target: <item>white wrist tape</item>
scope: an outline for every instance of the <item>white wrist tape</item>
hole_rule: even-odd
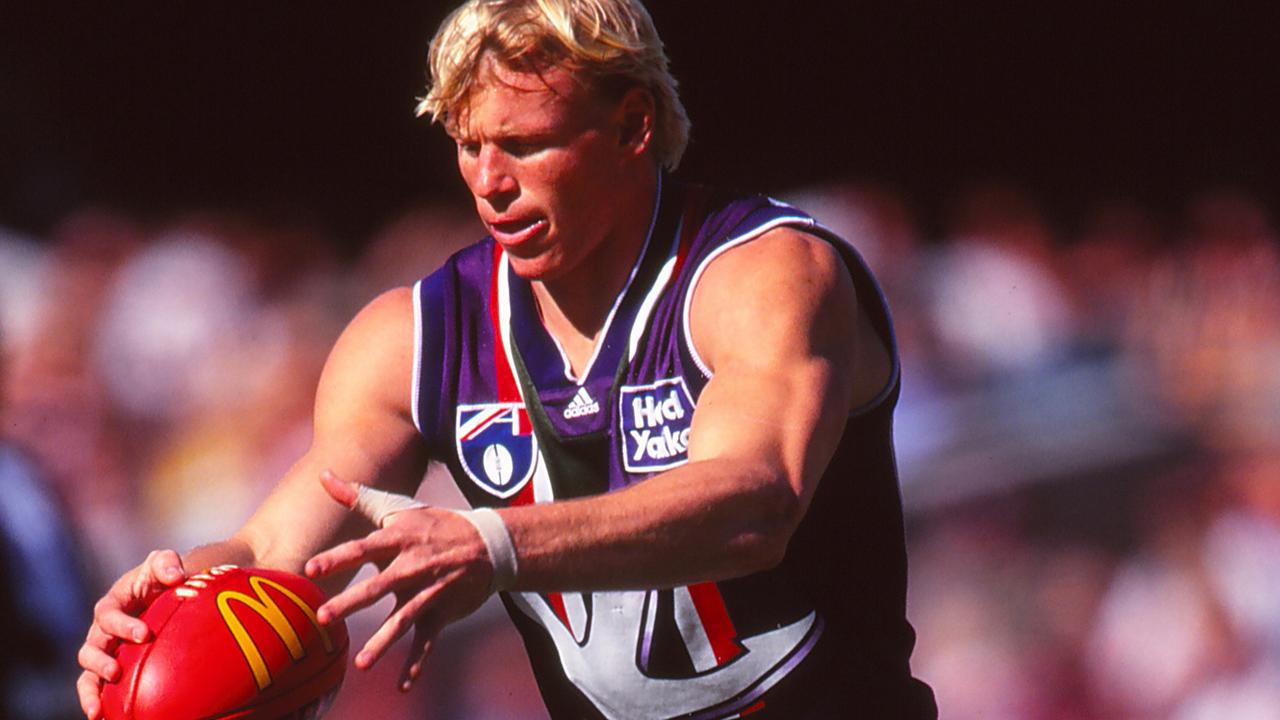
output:
[[[357,496],[353,509],[365,516],[379,528],[383,527],[385,520],[397,512],[429,506],[420,502],[409,496],[376,489],[360,484],[357,491]]]
[[[494,572],[492,591],[506,590],[514,585],[518,568],[517,558],[513,542],[503,520],[494,509],[483,508],[475,510],[455,512],[475,527],[487,550]],[[429,506],[408,496],[359,485],[353,509],[366,517],[378,527],[383,527],[387,519],[396,513]]]
[[[518,570],[518,561],[514,545],[504,521],[496,511],[490,508],[483,508],[474,510],[457,512],[476,528],[487,549],[494,571],[492,591],[504,591],[514,586]]]

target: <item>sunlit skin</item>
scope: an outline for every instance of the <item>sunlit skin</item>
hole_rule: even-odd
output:
[[[843,431],[847,414],[881,392],[890,378],[889,355],[860,308],[849,276],[831,245],[791,228],[777,228],[716,258],[695,288],[690,315],[691,339],[714,373],[697,400],[685,465],[607,495],[500,509],[519,557],[516,591],[574,591],[658,587],[737,577],[778,564]],[[470,522],[441,507],[396,512],[379,529],[349,509],[358,484],[411,495],[424,475],[427,457],[410,408],[414,365],[413,291],[399,287],[376,298],[352,320],[330,353],[316,393],[313,444],[236,535],[182,555],[159,550],[119,579],[97,605],[79,660],[84,670],[76,685],[86,717],[101,717],[100,684],[121,674],[113,653],[120,642],[146,642],[149,630],[136,616],[161,592],[203,568],[224,563],[300,571],[340,589],[358,567],[373,561],[380,572],[335,594],[317,613],[328,623],[392,595],[396,607],[355,657],[356,668],[369,668],[410,629],[413,638],[401,676],[401,689],[410,687],[441,629],[476,610],[487,597],[494,572],[484,543]],[[579,372],[594,346],[610,306],[639,252],[654,210],[657,166],[649,150],[654,100],[640,88],[613,99],[596,96],[562,69],[524,74],[490,63],[468,107],[453,128],[462,178],[473,193],[480,218],[508,252],[513,270],[532,281],[543,322]]]

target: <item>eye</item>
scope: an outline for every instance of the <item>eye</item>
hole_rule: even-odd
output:
[[[458,151],[461,153],[471,157],[477,157],[480,151],[480,142],[457,140],[457,145]]]
[[[546,147],[545,143],[536,140],[514,139],[501,141],[500,146],[503,151],[514,157],[520,158],[529,156],[542,150]]]

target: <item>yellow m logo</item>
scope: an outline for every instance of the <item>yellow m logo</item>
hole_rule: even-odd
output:
[[[327,632],[319,623],[314,611],[297,595],[278,583],[260,576],[250,576],[249,582],[257,598],[241,592],[228,590],[219,593],[216,600],[220,612],[250,667],[260,692],[272,683],[272,678],[260,651],[231,606],[232,601],[238,601],[268,622],[287,649],[295,662],[305,656],[305,651],[297,633],[274,600],[265,590],[264,586],[272,588],[286,597],[304,613],[321,638],[326,652],[333,652],[333,644]]]

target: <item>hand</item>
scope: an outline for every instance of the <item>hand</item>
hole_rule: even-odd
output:
[[[118,579],[107,593],[94,607],[94,618],[77,658],[84,671],[76,682],[81,708],[89,720],[101,718],[100,690],[103,682],[118,680],[122,668],[113,656],[120,642],[143,643],[152,639],[148,625],[137,617],[165,589],[182,583],[187,577],[179,555],[171,550],[159,550],[151,552],[144,562]]]
[[[448,624],[474,612],[487,599],[494,573],[485,545],[473,525],[452,511],[418,506],[381,517],[381,526],[362,539],[344,543],[311,558],[304,568],[308,576],[318,577],[356,568],[370,561],[378,565],[380,572],[338,594],[318,609],[319,622],[328,623],[369,606],[393,592],[396,598],[395,608],[356,656],[354,663],[360,669],[370,668],[396,640],[414,626],[414,639],[400,679],[400,690],[407,691],[418,676],[437,635]],[[323,486],[336,501],[363,513],[365,506],[357,503],[360,485],[340,480],[327,471],[320,476]],[[380,518],[369,517],[377,525]]]

